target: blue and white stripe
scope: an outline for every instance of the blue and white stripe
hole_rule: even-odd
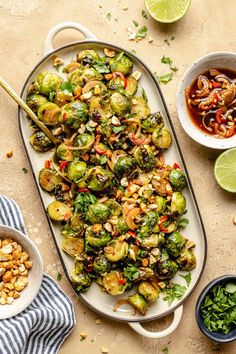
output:
[[[14,317],[4,320],[0,320],[0,354],[51,354],[58,353],[60,347],[65,339],[70,333],[75,325],[76,321],[72,302],[51,277],[44,273],[42,284],[39,292],[37,296],[27,309]],[[14,201],[4,196],[0,196],[0,224],[11,226],[26,234],[22,215],[18,207]]]

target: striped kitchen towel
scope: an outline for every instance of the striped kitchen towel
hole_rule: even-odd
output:
[[[75,325],[75,316],[72,302],[51,277],[44,273],[42,284],[39,293],[31,304],[21,313],[11,318],[4,320],[0,320],[0,354],[52,354],[57,353],[61,345],[65,339],[70,333]],[[18,207],[14,201],[4,196],[0,196],[0,224],[11,226],[26,234],[22,215]]]

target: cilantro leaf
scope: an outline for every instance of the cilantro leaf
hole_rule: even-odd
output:
[[[178,284],[174,284],[174,282],[171,286],[167,287],[164,289],[164,293],[165,295],[163,299],[164,301],[168,301],[168,305],[170,306],[176,298],[177,299],[179,300],[183,298],[184,294],[187,289],[186,287]]]
[[[142,90],[142,98],[147,102],[148,102],[148,98],[144,89],[143,87]]]
[[[179,220],[178,219],[177,226],[179,228],[183,228],[187,227],[188,223],[189,225],[189,220],[187,218],[183,218]]]
[[[22,170],[25,174],[28,173],[28,170],[24,167],[23,166]]]
[[[166,39],[168,38],[164,39],[164,43],[168,45],[169,47],[170,45],[170,43],[168,39]]]
[[[135,27],[138,27],[138,22],[134,20],[133,21],[133,25],[134,23]]]
[[[142,10],[142,16],[146,19],[148,19],[147,12],[146,14],[145,10]]]
[[[191,277],[191,273],[188,273],[185,275],[178,274],[183,278],[184,278],[188,287],[189,287],[190,284],[192,279]]]
[[[138,268],[131,264],[127,264],[129,265],[125,268],[124,267],[124,272],[123,272],[128,281],[132,281],[139,278],[140,273]]]
[[[74,90],[76,86],[76,85],[73,84],[68,81],[64,81],[63,83],[62,81],[61,87],[60,87],[62,91],[66,91],[70,93],[72,93]]]
[[[171,70],[173,71],[177,71],[178,69],[177,67],[173,65],[173,60],[171,58],[167,57],[164,55],[161,60],[162,63],[167,64],[168,64]]]
[[[173,72],[170,72],[170,73],[159,76],[157,73],[154,73],[154,74],[156,77],[159,83],[163,83],[166,84],[171,81],[173,76]]]
[[[77,195],[75,200],[73,204],[75,208],[75,213],[82,212],[82,213],[86,213],[87,210],[90,205],[90,204],[94,204],[97,200],[97,199],[93,194],[84,192],[82,192]]]
[[[57,281],[60,281],[62,278],[62,274],[60,273],[58,273],[57,277]]]
[[[106,163],[107,161],[107,157],[105,155],[101,155],[100,158],[100,164],[102,165]]]
[[[165,347],[161,349],[161,352],[165,354],[168,354],[169,352],[169,350],[167,346],[165,346]]]
[[[136,38],[145,38],[147,35],[147,27],[145,26],[143,26],[139,28],[136,34]]]
[[[126,126],[124,125],[120,125],[122,126],[116,126],[118,127],[114,126],[113,125],[112,129],[115,134],[117,134],[123,131],[124,129],[125,131]]]
[[[107,13],[106,17],[110,22],[111,19],[111,15],[112,17],[111,13]]]

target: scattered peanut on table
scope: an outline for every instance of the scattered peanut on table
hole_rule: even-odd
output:
[[[10,238],[6,238],[4,239],[0,239],[0,304],[11,304],[14,300],[20,296],[20,292],[25,288],[28,283],[28,272],[32,267],[32,263],[29,259],[29,254],[23,250],[21,245]]]

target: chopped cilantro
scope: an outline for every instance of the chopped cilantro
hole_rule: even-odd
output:
[[[75,209],[75,213],[81,212],[85,214],[90,204],[92,204],[96,203],[97,199],[93,194],[84,192],[82,192],[78,194],[73,204],[74,204]]]
[[[161,349],[161,352],[165,354],[168,354],[169,352],[169,350],[167,346],[165,346],[165,347]]]
[[[131,49],[131,53],[136,54],[136,51],[133,49]]]
[[[147,12],[146,14],[145,10],[142,10],[142,16],[146,19],[148,19]]]
[[[133,21],[133,25],[134,23],[135,27],[138,27],[138,22],[134,20]]]
[[[147,27],[145,26],[143,26],[139,28],[136,34],[136,38],[145,38],[147,35]]]
[[[183,298],[184,294],[187,289],[186,287],[178,284],[174,284],[174,283],[170,285],[172,286],[168,286],[164,289],[164,293],[165,295],[163,299],[164,301],[168,301],[168,305],[170,306],[176,298],[177,299],[179,300]]]
[[[147,103],[148,101],[148,99],[145,91],[143,87],[142,90],[142,97]]]
[[[164,55],[161,60],[162,63],[167,64],[168,64],[171,70],[173,71],[177,71],[179,69],[175,66],[173,66],[173,60],[171,58],[167,57]]]
[[[106,163],[107,161],[107,157],[105,155],[101,155],[100,158],[100,164],[102,165]]]
[[[166,39],[168,38],[164,39],[164,43],[168,45],[169,47],[170,45],[170,43],[168,39]]]
[[[111,13],[107,13],[106,17],[110,22],[111,19],[111,15],[112,17]]]
[[[28,173],[28,170],[24,167],[23,166],[22,170],[25,174]]]
[[[191,282],[192,277],[191,279],[191,273],[188,273],[185,275],[178,274],[183,278],[184,278],[188,287],[189,287],[189,286]]]
[[[72,93],[74,90],[76,86],[76,85],[73,84],[67,81],[66,81],[62,83],[60,88],[61,88],[62,91]]]
[[[187,218],[183,218],[179,220],[178,219],[177,226],[179,228],[183,228],[187,227],[188,223],[189,225],[189,220]]]
[[[166,84],[171,81],[173,76],[173,72],[169,72],[171,73],[168,73],[164,75],[158,76],[157,72],[156,74],[155,72],[154,74],[156,77],[159,83],[163,83]]]
[[[62,278],[62,274],[60,273],[58,273],[57,277],[57,281],[60,281]]]
[[[125,276],[128,279],[126,280],[132,281],[139,278],[140,273],[138,269],[138,268],[131,264],[127,264],[129,265],[125,268],[124,267],[124,272],[123,272]]]
[[[115,134],[117,134],[123,131],[126,127],[127,126],[122,125],[120,126],[116,126],[118,127],[114,126],[113,125],[112,129]]]

